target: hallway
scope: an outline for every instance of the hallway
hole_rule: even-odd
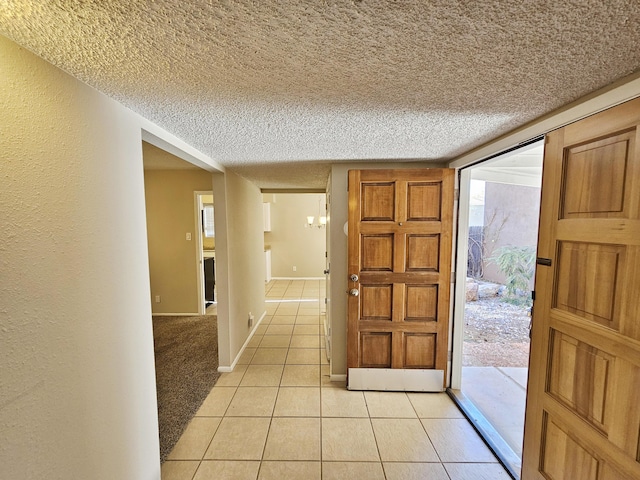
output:
[[[369,479],[498,480],[510,478],[446,394],[409,394],[398,392],[367,392],[347,391],[343,382],[330,382],[328,361],[321,345],[324,301],[324,280],[298,281],[271,281],[267,286],[267,313],[233,372],[223,374],[162,467],[162,480],[253,479]]]

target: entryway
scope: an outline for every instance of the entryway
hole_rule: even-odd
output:
[[[457,296],[455,330],[457,334],[452,386],[459,403],[475,421],[478,428],[484,431],[488,441],[500,455],[513,476],[519,478],[521,465],[529,350],[529,332],[539,213],[544,141],[540,140],[461,171],[459,241],[464,237],[468,246],[459,250],[458,268],[464,266],[467,273],[463,295]]]

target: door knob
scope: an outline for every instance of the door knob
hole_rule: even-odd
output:
[[[325,275],[329,274],[329,269],[325,269],[324,272]]]
[[[359,290],[354,288],[349,291],[349,295],[356,297],[359,295]]]
[[[357,274],[353,274],[351,275],[350,276],[350,280],[353,282],[357,282],[359,278]]]

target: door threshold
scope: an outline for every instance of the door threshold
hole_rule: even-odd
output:
[[[521,459],[504,440],[491,424],[469,399],[463,394],[461,390],[455,390],[448,388],[447,393],[462,412],[487,445],[492,451],[509,474],[515,480],[520,480],[521,468],[522,463]]]

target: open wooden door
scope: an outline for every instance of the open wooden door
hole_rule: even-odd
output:
[[[545,149],[535,305],[533,323],[523,459],[523,480],[632,480],[640,477],[640,98],[575,123],[549,134]]]
[[[452,230],[454,195],[454,169],[406,169],[402,170],[358,170],[349,172],[349,219],[348,232],[349,286],[347,347],[348,385],[350,389],[430,391],[442,391],[445,386],[448,344]]]

